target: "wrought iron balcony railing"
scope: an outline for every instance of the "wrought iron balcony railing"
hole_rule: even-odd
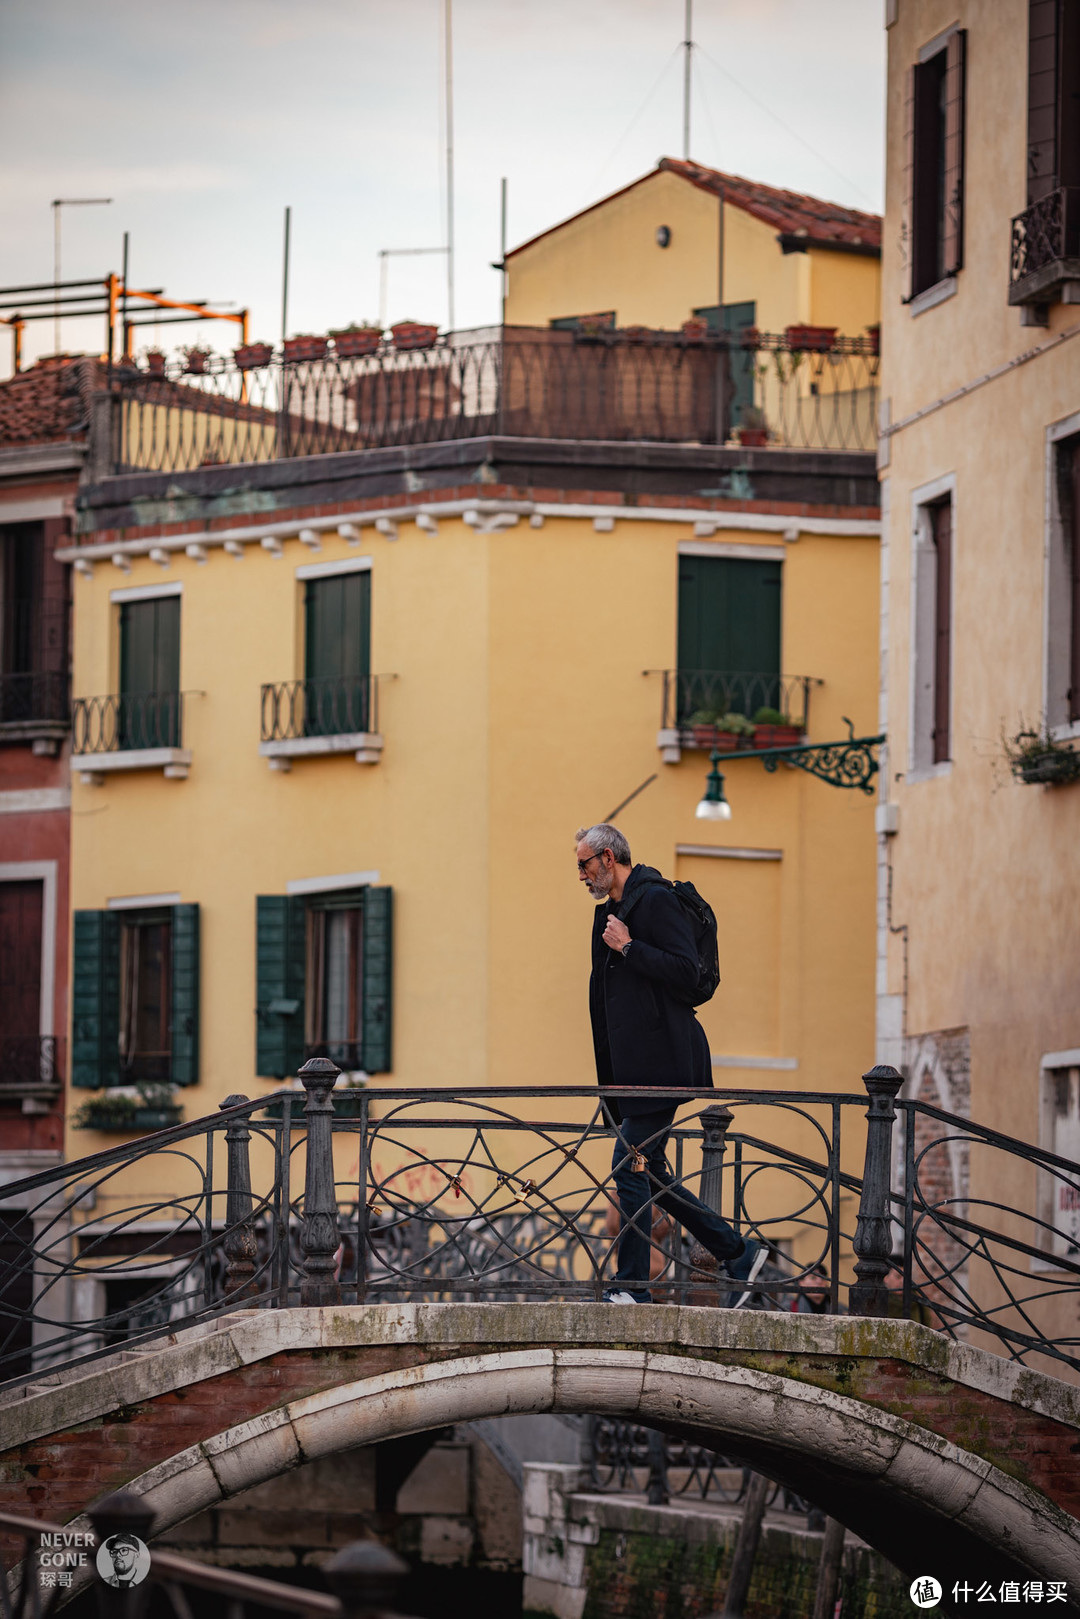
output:
[[[1009,302],[1013,304],[1051,301],[1060,282],[1080,279],[1080,187],[1059,187],[1012,219]]]
[[[598,1300],[612,1269],[620,1226],[611,1172],[612,1140],[592,1086],[359,1091],[359,1111],[334,1117],[335,1064],[316,1057],[301,1072],[307,1095],[289,1089],[6,1184],[5,1203],[26,1216],[9,1230],[0,1272],[0,1382],[106,1354],[122,1340],[134,1345],[258,1300],[264,1307],[393,1301]],[[1080,1164],[897,1094],[903,1078],[892,1068],[865,1074],[862,1094],[746,1090],[656,1094],[686,1104],[668,1149],[674,1175],[739,1231],[768,1243],[772,1260],[754,1283],[757,1307],[913,1317],[955,1338],[976,1335],[1010,1359],[1080,1371]],[[652,1222],[652,1292],[658,1303],[727,1303],[727,1287],[668,1213]],[[335,1171],[334,1132],[356,1137],[338,1157],[344,1179]],[[901,1151],[892,1150],[898,1115]]]
[[[378,729],[377,698],[378,676],[367,675],[324,679],[306,679],[263,685],[261,689],[261,742],[289,741],[309,737],[351,736],[375,733]]]
[[[30,1095],[54,1094],[59,1091],[63,1080],[62,1063],[63,1041],[55,1036],[6,1036],[0,1036],[0,1099]],[[4,991],[0,985],[0,997]]]
[[[38,599],[16,599],[0,605],[0,731],[42,725],[63,730],[70,720],[68,665],[68,603],[45,602]]]
[[[0,730],[40,724],[66,728],[70,721],[69,678],[66,671],[31,670],[0,674]]]
[[[771,728],[782,723],[802,734],[808,730],[811,688],[822,683],[817,678],[758,672],[678,669],[663,671],[661,728],[679,732],[681,746],[716,746],[716,722],[732,714],[752,725],[754,716],[764,709],[785,718],[771,721]],[[734,735],[732,745],[753,746],[749,729]]]
[[[184,693],[172,692],[124,693],[74,699],[72,706],[73,753],[81,755],[182,747]]]
[[[276,352],[263,367],[241,370],[230,360],[211,356],[196,375],[176,367],[152,373],[132,366],[114,369],[109,385],[111,443],[102,449],[113,472],[167,471],[493,435],[549,439],[646,441],[870,452],[876,447],[877,341],[826,336],[820,342],[759,333],[699,335],[614,330],[598,333],[509,328],[450,333],[427,347],[407,350],[386,346],[356,358],[329,349],[320,359],[284,362]]]

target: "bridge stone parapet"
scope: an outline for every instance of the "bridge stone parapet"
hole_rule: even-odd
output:
[[[411,1432],[519,1412],[584,1412],[635,1419],[723,1450],[814,1500],[903,1569],[942,1578],[1036,1578],[1068,1581],[1070,1599],[1080,1599],[1080,1390],[910,1322],[660,1306],[617,1307],[593,1304],[404,1304],[241,1311],[144,1348],[44,1378],[0,1401],[0,1508],[69,1523],[110,1490],[128,1485],[153,1506],[155,1534],[308,1460]]]

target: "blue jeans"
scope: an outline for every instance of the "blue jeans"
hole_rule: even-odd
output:
[[[649,1302],[650,1244],[653,1206],[658,1207],[681,1223],[700,1244],[722,1262],[742,1254],[744,1241],[730,1226],[681,1184],[676,1183],[664,1154],[674,1120],[675,1106],[652,1112],[627,1116],[618,1124],[612,1167],[623,1223],[618,1245],[618,1266],[612,1286],[633,1293],[640,1302]],[[645,1160],[645,1171],[632,1168],[634,1156],[639,1153]]]

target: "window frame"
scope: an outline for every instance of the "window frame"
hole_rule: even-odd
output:
[[[117,1058],[121,1085],[158,1084],[172,1084],[174,1056],[174,996],[173,987],[174,965],[174,905],[140,907],[125,906],[116,913],[119,931],[118,945],[120,958]],[[128,994],[129,962],[125,959],[130,948],[126,943],[134,930],[164,925],[168,926],[168,943],[160,973],[161,1013],[167,1045],[163,1051],[146,1054],[149,1058],[162,1060],[165,1073],[141,1073],[133,1071],[133,1066],[125,1066],[125,1011],[134,1011],[134,1024],[138,1023],[139,984],[140,965],[135,968],[136,986],[134,1008],[125,1005]]]
[[[957,23],[923,44],[907,73],[904,97],[903,220],[901,233],[906,284],[902,300],[914,317],[950,298],[958,289],[957,276],[964,263],[967,95],[967,31]],[[925,261],[931,250],[935,261],[932,275],[927,274]],[[927,99],[931,78],[939,79],[931,99]],[[928,231],[932,201],[933,231]]]
[[[365,885],[333,891],[319,891],[305,896],[305,1005],[304,1058],[327,1056],[348,1074],[367,1074],[362,1062],[364,1041],[364,983]],[[339,1041],[331,1040],[323,1026],[320,1038],[320,1025],[325,1024],[328,958],[327,919],[336,912],[356,916],[355,935],[349,939],[349,994],[356,992],[355,1017],[351,1020],[356,1034]],[[358,1060],[354,1062],[340,1060],[332,1050],[347,1047]],[[321,953],[316,946],[316,929],[322,932]],[[320,968],[316,982],[317,956]]]
[[[955,755],[957,517],[956,474],[949,473],[915,489],[911,496],[912,516],[910,629],[909,712],[908,766],[905,779],[912,783],[951,773]],[[947,503],[951,509],[950,540],[948,731],[949,751],[946,758],[935,759],[935,732],[938,707],[938,559],[932,512]]]
[[[1043,710],[1049,734],[1056,742],[1080,739],[1080,714],[1074,719],[1069,716],[1068,682],[1071,678],[1071,664],[1080,636],[1080,614],[1069,599],[1073,587],[1070,571],[1080,566],[1080,557],[1070,554],[1070,546],[1080,548],[1080,508],[1072,513],[1073,531],[1071,542],[1066,530],[1066,517],[1060,502],[1059,461],[1062,445],[1070,439],[1078,440],[1074,454],[1080,457],[1080,412],[1076,412],[1046,428],[1043,618]]]
[[[0,863],[0,883],[38,881],[42,882],[42,931],[40,977],[39,1039],[51,1038],[55,1033],[55,995],[57,928],[58,862],[54,860]]]

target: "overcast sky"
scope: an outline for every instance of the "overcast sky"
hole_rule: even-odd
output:
[[[378,249],[433,246],[445,240],[441,0],[0,0],[0,285],[46,282],[53,272],[52,197],[112,196],[112,206],[64,211],[62,275],[87,278],[120,269],[122,232],[131,234],[131,285],[162,286],[171,297],[217,299],[252,308],[252,337],[280,338],[282,209],[293,206],[289,331],[316,331],[379,314]],[[508,176],[511,247],[648,170],[661,155],[681,155],[683,0],[453,0],[457,326],[482,325],[498,319],[499,179]],[[881,0],[695,0],[691,155],[703,163],[864,208],[882,208],[884,35]],[[441,258],[390,261],[388,316],[447,321],[446,277]],[[231,327],[164,327],[165,347],[202,338],[218,349],[233,346]],[[64,322],[64,348],[101,350],[101,321]],[[51,322],[27,327],[28,355],[53,351]],[[0,333],[0,376],[10,369],[10,341]]]

